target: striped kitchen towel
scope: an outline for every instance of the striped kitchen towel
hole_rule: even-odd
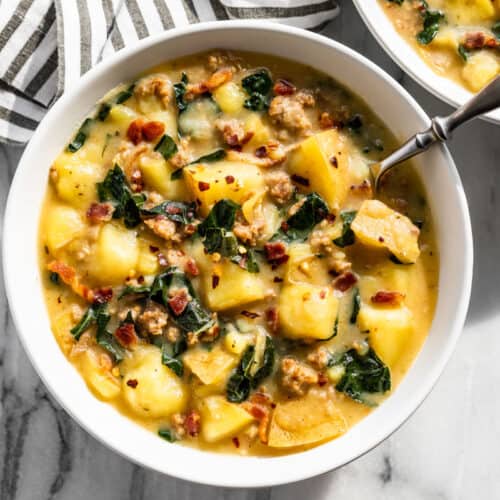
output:
[[[0,141],[18,144],[27,142],[52,102],[67,88],[71,87],[83,74],[100,61],[129,44],[161,31],[198,22],[231,19],[267,19],[310,29],[318,28],[335,16],[338,10],[337,0],[0,0]]]

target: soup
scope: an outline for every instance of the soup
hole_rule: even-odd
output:
[[[500,73],[500,2],[492,0],[379,0],[382,6],[400,34],[413,46],[418,53],[438,74],[452,79],[473,92],[477,92]]]
[[[40,221],[40,263],[45,296],[55,339],[95,395],[164,439],[215,451],[260,455],[290,453],[341,436],[389,395],[407,371],[425,339],[433,317],[438,283],[438,258],[431,217],[420,182],[410,166],[389,173],[379,194],[373,193],[369,167],[397,145],[391,135],[362,101],[322,72],[286,60],[252,53],[213,51],[166,63],[109,92],[89,115],[51,166],[47,191]]]

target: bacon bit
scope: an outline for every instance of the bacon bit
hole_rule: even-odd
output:
[[[288,261],[289,257],[286,253],[286,245],[282,242],[274,242],[270,243],[267,243],[264,245],[264,249],[266,256],[267,261],[271,264],[273,269],[284,263]]]
[[[240,312],[240,314],[251,319],[256,319],[254,318],[260,317],[260,313],[259,315],[258,313],[246,310],[244,310]]]
[[[139,382],[135,379],[129,379],[128,381],[127,379],[126,385],[134,389],[137,387],[138,383]]]
[[[352,272],[348,271],[343,273],[334,281],[333,285],[338,291],[344,292],[350,289],[357,281],[357,278]]]
[[[144,283],[145,279],[143,275],[141,275],[137,278],[137,282],[140,284]]]
[[[266,319],[266,321],[272,333],[276,334],[278,332],[279,328],[279,318],[278,311],[277,307],[273,307],[266,309],[265,313]]]
[[[192,276],[198,276],[199,274],[199,270],[195,260],[192,257],[188,258],[185,264],[185,271]]]
[[[306,187],[309,187],[310,183],[309,179],[308,179],[296,174],[294,174],[291,176],[291,180],[296,183]]]
[[[318,385],[321,387],[327,384],[328,380],[327,374],[323,372],[319,372],[318,377]]]
[[[332,213],[328,213],[326,217],[327,222],[332,223],[336,220],[336,215]]]
[[[224,134],[224,138],[227,145],[237,150],[241,151],[242,146],[250,141],[254,135],[254,131],[247,131],[241,138],[236,134]]]
[[[243,403],[242,407],[256,419],[259,421],[259,425],[258,434],[261,442],[265,444],[268,440],[267,435],[267,429],[269,424],[271,409],[273,404],[270,398],[266,393],[258,392],[252,395],[249,400]]]
[[[278,79],[274,85],[273,90],[273,91],[275,95],[291,95],[295,93],[296,89],[296,87],[291,83],[286,80],[282,79]]]
[[[57,299],[58,304],[61,304],[62,302],[61,296],[58,296]]]
[[[378,291],[375,295],[371,297],[371,303],[392,306],[399,306],[405,297],[406,296],[402,293],[394,291]]]
[[[121,345],[126,348],[130,347],[137,344],[138,340],[137,333],[136,335],[135,327],[133,323],[124,323],[117,328],[115,332],[115,336]]]
[[[229,175],[225,177],[225,180],[227,184],[231,184],[234,183],[235,179],[234,176],[230,175]]]
[[[477,50],[481,49],[485,47],[490,48],[495,48],[500,44],[494,37],[488,36],[486,33],[478,31],[480,32],[474,32],[466,33],[463,44],[464,48],[468,50]]]
[[[192,410],[186,415],[184,424],[187,434],[192,437],[196,437],[200,431],[201,423],[201,417],[196,411]]]
[[[233,437],[232,440],[233,443],[236,448],[239,448],[240,447],[240,443],[238,437]]]
[[[336,156],[332,156],[330,159],[330,161],[331,165],[335,168],[338,168],[338,161]]]
[[[97,203],[95,202],[91,204],[86,213],[86,216],[91,224],[96,224],[102,222],[111,220],[112,217],[113,207],[110,203]]]
[[[185,96],[186,100],[192,100],[198,95],[203,94],[207,92],[211,92],[220,86],[232,79],[233,73],[230,68],[221,68],[214,73],[207,79],[201,82],[193,84],[188,84],[187,89]]]
[[[217,288],[219,284],[220,278],[218,275],[214,274],[212,276],[212,289],[213,289]]]
[[[134,145],[138,145],[143,139],[142,132],[142,128],[145,122],[141,117],[137,119],[132,121],[129,126],[126,133],[127,137]]]
[[[93,302],[96,304],[102,304],[106,303],[110,301],[113,295],[113,291],[111,287],[108,287],[99,289],[93,291]]]
[[[328,112],[322,112],[319,116],[319,125],[321,129],[328,129],[333,127],[334,125],[334,121]]]
[[[166,257],[163,253],[158,253],[157,256],[157,260],[160,266],[165,267],[169,265],[168,261]]]
[[[91,303],[94,301],[94,293],[90,288],[80,282],[80,280],[76,273],[75,269],[61,261],[54,260],[47,264],[47,269],[50,271],[58,274],[62,281],[72,289],[75,293]]]
[[[202,192],[208,190],[210,188],[210,184],[206,182],[200,181],[198,183],[198,187],[201,193]]]
[[[164,133],[165,127],[164,123],[157,121],[149,121],[143,125],[142,130],[142,134],[145,140],[149,142],[153,141],[159,137]]]
[[[276,276],[273,278],[273,282],[278,283],[279,283],[283,282],[283,278]]]
[[[267,153],[268,154],[266,146],[265,147],[264,145],[257,148],[254,153],[256,157],[260,158],[264,158],[267,157]]]
[[[182,314],[187,306],[189,299],[186,289],[182,288],[183,289],[174,290],[171,296],[168,301],[168,304],[175,316],[178,316]]]
[[[383,243],[385,241],[383,237],[381,236],[379,236],[378,239],[379,242]]]
[[[280,226],[283,231],[286,232],[287,232],[289,228],[289,224],[285,221],[283,221]]]
[[[159,247],[158,247],[151,245],[150,244],[149,248],[152,253],[157,253],[159,251]]]

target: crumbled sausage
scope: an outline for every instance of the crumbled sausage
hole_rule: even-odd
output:
[[[265,176],[266,183],[269,189],[269,193],[277,203],[284,204],[290,200],[294,192],[294,187],[291,181],[290,177],[286,172],[277,170],[279,171],[270,172]]]
[[[274,122],[287,128],[288,129],[301,135],[307,135],[311,133],[312,126],[311,122],[307,116],[304,107],[314,105],[314,98],[311,94],[309,99],[306,98],[304,93],[300,92],[290,96],[285,96],[279,95],[273,98],[268,111],[269,115]],[[312,98],[312,104],[310,104]]]
[[[188,164],[191,160],[191,155],[189,151],[189,147],[190,137],[182,137],[179,142],[177,146],[177,152],[169,159],[169,163],[175,168],[179,168],[184,166]]]
[[[168,316],[166,309],[161,305],[155,302],[150,301],[142,313],[137,318],[137,323],[143,331],[151,335],[161,335],[164,329],[167,324]]]
[[[144,221],[145,225],[151,229],[155,234],[167,241],[172,241],[177,242],[181,240],[181,236],[177,229],[175,222],[169,220],[165,215],[159,215],[155,217]]]
[[[329,358],[330,360],[330,355],[327,349],[323,347],[319,347],[313,351],[307,356],[307,360],[314,368],[318,370],[322,370],[328,366]]]
[[[144,97],[152,95],[156,95],[165,107],[167,107],[173,96],[173,88],[172,83],[166,75],[162,74],[154,74],[140,80],[140,81],[135,87],[134,92],[137,97]]]
[[[196,411],[192,410],[186,415],[184,426],[188,435],[192,437],[196,437],[199,433],[201,425],[201,417]]]
[[[187,90],[185,96],[185,100],[192,100],[197,96],[209,92],[211,92],[220,86],[226,83],[232,79],[233,73],[231,68],[224,67],[217,70],[205,80],[193,84],[189,83],[187,86]]]
[[[310,386],[318,383],[318,374],[315,370],[291,357],[286,357],[281,360],[280,368],[282,376],[281,379],[281,386],[292,395],[297,396],[303,396],[307,391]]]
[[[239,148],[248,142],[253,137],[254,133],[250,131],[246,132],[241,122],[235,119],[217,119],[214,123],[215,127],[222,135],[224,142],[229,146],[233,148]]]

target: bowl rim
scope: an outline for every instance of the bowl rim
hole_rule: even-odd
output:
[[[394,432],[418,408],[437,381],[451,355],[463,327],[471,290],[472,276],[472,236],[469,213],[464,192],[450,153],[443,144],[438,147],[446,162],[457,191],[457,197],[465,238],[463,252],[465,265],[462,278],[463,286],[456,308],[456,313],[444,348],[436,358],[426,380],[398,411],[397,423],[385,426],[377,435],[358,444],[341,458],[331,462],[308,463],[306,456],[328,444],[324,444],[305,452],[269,458],[265,457],[242,457],[224,455],[201,451],[204,456],[200,461],[206,463],[216,457],[219,464],[228,466],[241,458],[252,471],[274,470],[275,476],[253,477],[248,472],[235,475],[214,475],[206,472],[189,469],[180,469],[177,463],[159,464],[155,457],[144,455],[114,437],[107,436],[98,426],[93,427],[89,419],[73,402],[68,393],[58,392],[47,380],[53,377],[47,365],[30,345],[28,333],[21,328],[23,311],[21,301],[15,301],[16,278],[10,265],[15,262],[16,249],[11,244],[10,229],[16,229],[14,206],[16,193],[21,190],[21,172],[28,168],[27,159],[33,155],[36,141],[32,139],[23,154],[12,182],[5,210],[3,252],[3,268],[6,292],[16,332],[34,368],[53,397],[78,424],[96,439],[122,456],[140,465],[168,475],[202,484],[226,487],[266,487],[295,482],[325,473],[352,461],[372,449]],[[143,40],[131,47],[126,48],[89,71],[74,88],[64,94],[48,113],[35,133],[34,137],[44,134],[43,123],[69,104],[75,95],[90,82],[108,71],[111,66],[122,64],[131,56],[154,45],[163,43],[181,36],[202,32],[234,29],[288,34],[339,52],[371,70],[389,86],[394,88],[412,107],[419,119],[429,122],[429,118],[415,100],[383,70],[360,54],[340,43],[311,32],[271,22],[255,21],[218,21],[174,29]],[[117,411],[108,405],[118,415]]]
[[[453,80],[437,74],[419,55],[407,40],[398,33],[393,24],[385,13],[377,0],[352,0],[363,21],[373,36],[391,59],[407,74],[417,83],[434,96],[455,108],[461,106],[471,99],[475,94]],[[500,108],[480,116],[479,118],[495,124],[500,124]]]

